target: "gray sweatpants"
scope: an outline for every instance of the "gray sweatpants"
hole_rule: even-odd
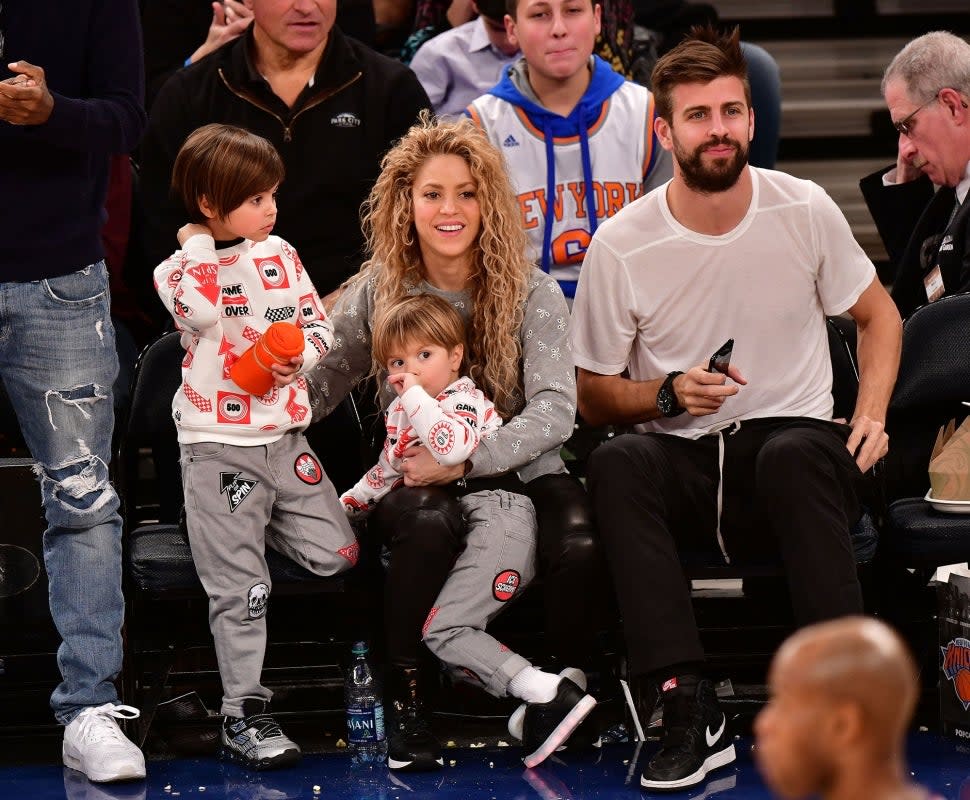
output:
[[[464,495],[459,500],[467,529],[465,550],[458,557],[425,623],[422,633],[423,640],[436,657],[459,674],[482,685],[491,695],[505,697],[509,683],[516,674],[531,663],[524,658],[512,652],[485,631],[487,625],[533,579],[535,572],[537,525],[533,504],[527,496],[502,490],[487,490]]]
[[[345,570],[356,562],[359,548],[334,488],[302,433],[293,432],[266,446],[245,447],[211,442],[181,445],[181,458],[188,536],[196,569],[209,598],[209,618],[223,689],[221,713],[237,717],[242,715],[242,701],[247,698],[270,699],[273,693],[260,683],[266,643],[266,610],[272,586],[264,555],[267,544],[318,575],[331,575]]]

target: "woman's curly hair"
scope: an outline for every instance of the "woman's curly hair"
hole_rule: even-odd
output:
[[[473,310],[468,330],[468,346],[465,363],[470,377],[490,396],[504,419],[514,416],[523,407],[520,328],[522,323],[531,265],[526,256],[527,241],[517,201],[506,171],[502,155],[470,120],[436,121],[425,111],[418,122],[383,158],[381,173],[362,207],[362,223],[370,255],[357,279],[373,280],[375,288],[373,319],[377,319],[394,302],[407,294],[426,277],[415,227],[412,190],[417,173],[429,159],[441,155],[455,155],[466,161],[476,186],[481,215],[480,233],[473,246],[471,275]],[[375,364],[375,372],[384,366]]]

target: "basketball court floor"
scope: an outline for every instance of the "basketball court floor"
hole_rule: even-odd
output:
[[[737,738],[738,760],[734,766],[716,771],[707,782],[689,791],[656,795],[641,792],[638,779],[642,761],[657,748],[657,743],[607,745],[599,750],[576,755],[560,754],[532,770],[523,768],[517,748],[493,746],[448,749],[444,769],[436,773],[393,774],[383,767],[353,765],[346,754],[308,754],[296,768],[257,774],[211,758],[149,761],[147,781],[124,784],[90,784],[81,774],[58,765],[9,766],[0,769],[0,799],[5,800],[137,800],[179,798],[210,800],[423,800],[615,800],[643,797],[665,797],[677,799],[767,800],[773,796],[764,785],[753,764],[750,738]],[[970,742],[966,745],[928,733],[914,733],[909,740],[909,764],[916,780],[945,800],[970,800]]]

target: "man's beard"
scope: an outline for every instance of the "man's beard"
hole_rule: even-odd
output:
[[[700,193],[709,194],[724,192],[734,186],[748,161],[748,143],[743,145],[729,136],[711,138],[689,154],[674,141],[674,154],[687,187]],[[705,166],[703,159],[704,151],[709,147],[728,145],[734,148],[734,155],[729,157],[713,159],[709,166]]]

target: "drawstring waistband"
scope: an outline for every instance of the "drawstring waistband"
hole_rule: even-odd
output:
[[[716,536],[719,547],[726,564],[730,564],[731,560],[726,550],[721,529],[721,518],[723,506],[723,469],[725,445],[724,440],[724,431],[727,430],[729,436],[734,434],[741,428],[741,420],[737,419],[720,424],[709,433],[716,433],[718,437],[718,475]]]

